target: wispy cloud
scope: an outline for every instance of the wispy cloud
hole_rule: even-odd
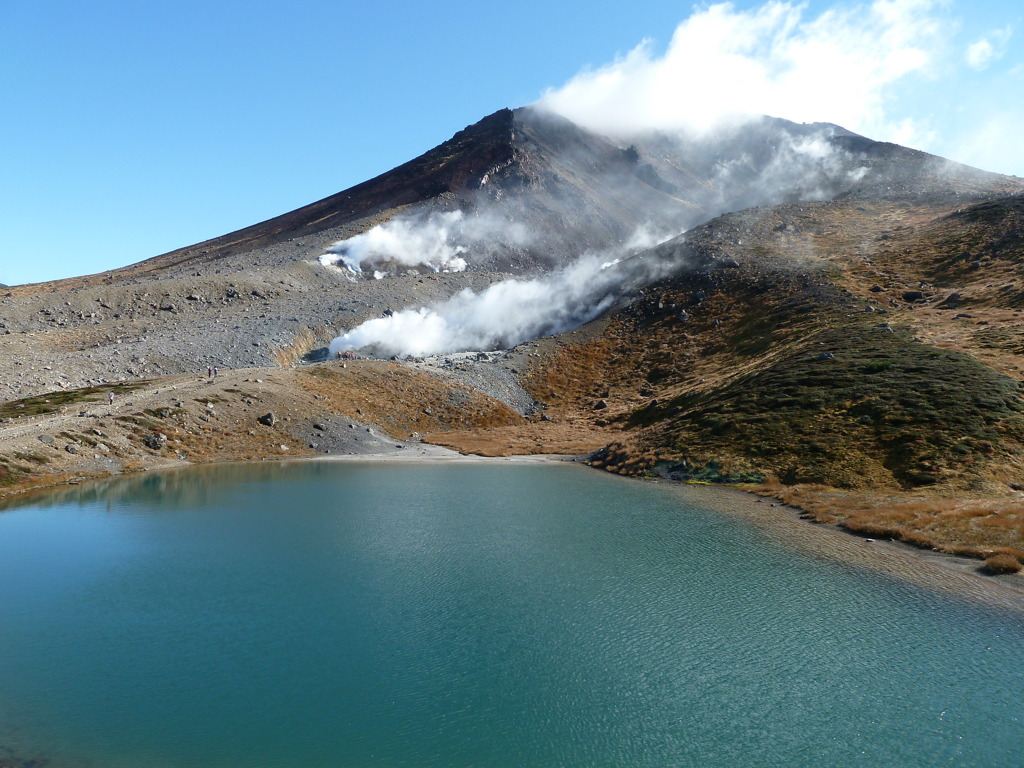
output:
[[[970,67],[979,71],[986,69],[992,61],[997,60],[1005,54],[1008,43],[1012,35],[1012,28],[1008,26],[1002,29],[995,30],[973,42],[968,46],[965,55],[965,60]]]

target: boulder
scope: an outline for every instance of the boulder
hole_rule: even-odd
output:
[[[151,433],[144,438],[144,444],[149,448],[153,450],[161,450],[167,444],[167,436],[162,433]]]
[[[268,413],[262,416],[257,419],[258,422],[267,426],[274,426],[278,420],[272,412],[268,412]]]

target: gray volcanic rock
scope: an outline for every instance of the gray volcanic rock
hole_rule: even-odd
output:
[[[636,252],[644,244],[633,236],[647,230],[651,240],[665,239],[725,211],[741,207],[837,196],[950,196],[966,202],[979,195],[1022,189],[1019,181],[970,169],[923,153],[873,141],[828,124],[802,125],[766,118],[702,141],[661,133],[614,138],[599,136],[559,117],[527,108],[498,111],[409,163],[328,198],[254,226],[107,273],[34,286],[17,286],[0,295],[0,400],[161,375],[295,364],[342,332],[387,311],[435,304],[467,288],[477,292],[508,276],[545,272],[568,263],[584,252]],[[466,272],[446,274],[421,269],[396,269],[382,280],[359,278],[318,261],[332,245],[398,216],[414,221],[452,211],[487,220],[489,229],[465,247]],[[521,413],[533,407],[495,367],[479,366],[478,385],[492,389]],[[686,257],[684,238],[647,253],[650,259]],[[786,215],[781,232],[788,237],[799,233],[799,216]],[[719,266],[730,265],[725,240]]]

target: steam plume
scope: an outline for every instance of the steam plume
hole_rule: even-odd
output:
[[[435,212],[425,215],[396,217],[365,232],[334,244],[320,258],[322,265],[343,267],[355,274],[373,272],[377,278],[401,268],[411,268],[436,272],[458,272],[466,269],[467,263],[463,256],[471,248],[488,248],[497,240],[516,245],[523,245],[528,239],[525,228],[512,222],[503,221],[491,213],[479,213],[467,216],[464,212],[458,210],[449,212]]]
[[[472,350],[492,350],[510,347],[530,339],[554,334],[577,327],[597,317],[614,305],[617,300],[643,283],[670,270],[669,264],[650,264],[637,258],[611,259],[606,255],[586,255],[570,265],[547,276],[533,279],[513,279],[495,283],[479,293],[466,289],[445,302],[428,308],[406,309],[387,317],[370,320],[332,341],[329,349],[332,356],[349,349],[363,349],[376,356],[425,356]],[[652,235],[641,231],[630,242],[638,247],[654,244]]]

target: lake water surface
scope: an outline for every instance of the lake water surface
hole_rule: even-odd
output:
[[[1020,616],[954,600],[837,563],[800,555],[742,522],[686,504],[670,486],[621,479],[573,466],[423,464],[294,463],[281,465],[224,466],[132,477],[43,497],[0,515],[0,758],[47,759],[56,768],[407,766],[994,766],[1024,764],[1024,621]]]

